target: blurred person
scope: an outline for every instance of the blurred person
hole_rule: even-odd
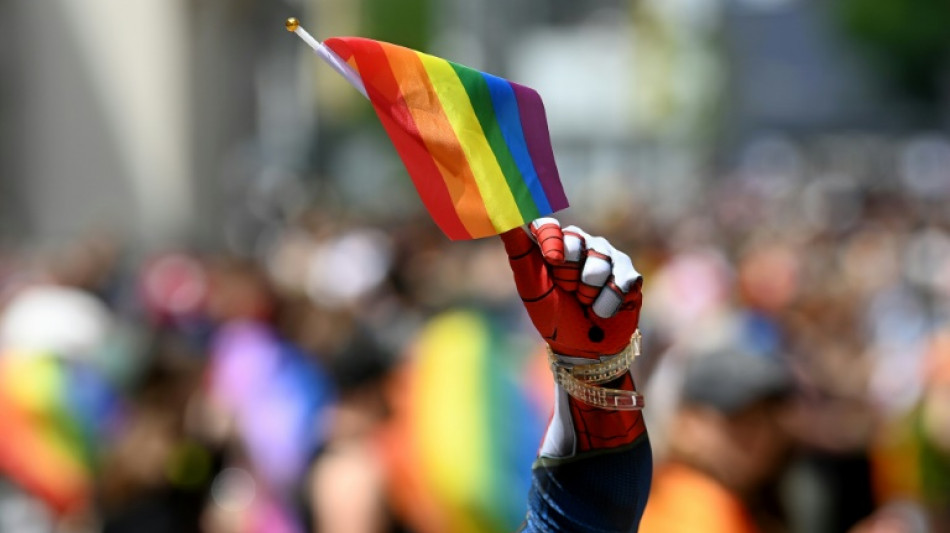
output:
[[[768,494],[764,489],[775,480],[791,443],[782,426],[792,382],[787,370],[779,363],[764,356],[733,349],[697,356],[687,363],[682,392],[682,402],[674,416],[667,459],[658,467],[640,531],[644,533],[689,533],[700,531],[711,533],[752,533],[775,530],[780,521],[775,514],[763,513],[771,504],[762,498]]]
[[[930,533],[934,531],[945,531],[945,528],[935,529],[928,520],[925,511],[917,504],[913,502],[895,502],[882,507],[872,515],[855,526],[849,533]]]
[[[326,533],[402,531],[399,519],[393,515],[386,493],[385,445],[381,438],[383,424],[390,414],[385,391],[393,359],[368,330],[357,329],[348,339],[340,354],[334,358],[333,372],[338,389],[338,399],[328,414],[329,423],[325,440],[315,454],[305,482],[304,494],[313,530]],[[394,443],[390,453],[406,455],[405,442]]]
[[[802,265],[809,270],[809,284],[801,283],[795,299],[775,311],[782,338],[780,348],[790,354],[788,360],[796,374],[800,391],[799,414],[789,429],[801,449],[786,477],[792,487],[786,503],[791,512],[789,521],[797,531],[846,531],[873,512],[875,506],[871,486],[868,450],[876,415],[868,396],[869,362],[866,339],[859,335],[860,304],[863,300],[834,259],[834,252],[826,247],[843,248],[845,243],[810,247],[816,253]]]
[[[80,288],[101,299],[111,306],[115,305],[119,296],[117,284],[120,264],[120,250],[114,237],[107,233],[92,233],[58,250],[48,262],[48,269],[51,277],[57,284]]]
[[[209,524],[218,524],[209,531],[253,532],[261,530],[295,532],[303,531],[303,519],[298,499],[308,461],[322,443],[327,432],[327,412],[334,399],[334,387],[325,371],[309,357],[281,336],[269,324],[250,321],[235,321],[219,327],[211,347],[211,360],[205,374],[205,384],[201,397],[201,421],[192,423],[209,440],[224,448],[227,469],[215,477],[212,494],[205,517]],[[240,504],[235,502],[243,499],[244,485],[253,486],[253,497]]]
[[[114,436],[104,443],[97,473],[97,499],[103,533],[146,532],[197,532],[199,518],[215,468],[215,450],[190,432],[186,424],[187,405],[199,388],[203,369],[203,362],[190,345],[174,332],[164,332],[156,336],[150,346],[149,362],[140,379],[126,394],[122,411],[115,424]]]
[[[329,428],[328,411],[335,401],[335,386],[323,362],[301,348],[284,325],[290,301],[281,298],[255,263],[229,258],[216,258],[207,263],[207,296],[204,301],[203,312],[210,323],[206,351],[209,357],[204,373],[203,387],[190,404],[193,415],[189,423],[195,433],[223,451],[223,468],[214,478],[201,520],[206,531],[238,533],[260,531],[295,533],[305,530],[305,507],[300,501],[309,461],[323,443]]]
[[[925,365],[921,370],[923,389],[917,402],[909,411],[894,415],[882,421],[871,449],[875,493],[879,501],[898,510],[914,507],[931,523],[934,531],[950,530],[950,334],[945,330],[934,334],[929,347]],[[879,519],[869,520],[863,526],[869,531],[877,531],[871,527],[879,522],[891,524],[907,512],[891,518],[892,512]]]

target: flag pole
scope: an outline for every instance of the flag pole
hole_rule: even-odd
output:
[[[319,41],[315,39],[305,30],[299,25],[299,21],[295,18],[291,17],[286,20],[285,26],[288,31],[296,34],[308,45],[313,49],[316,54],[341,75],[356,89],[364,96],[368,98],[368,95],[364,85],[358,73],[347,63],[329,48]]]

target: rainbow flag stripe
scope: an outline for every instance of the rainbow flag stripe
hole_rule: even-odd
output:
[[[543,103],[537,92],[521,85],[433,56],[392,44],[361,38],[341,37],[329,39],[323,43],[358,72],[376,112],[407,169],[424,204],[435,221],[447,236],[453,240],[472,239],[495,235],[568,207],[553,155]]]
[[[65,513],[83,508],[92,502],[94,484],[91,465],[93,443],[83,438],[87,432],[74,412],[78,402],[71,401],[69,388],[74,385],[61,362],[49,356],[15,354],[11,352],[0,353],[0,466],[0,477],[8,477],[30,493],[40,498],[58,513]]]
[[[530,363],[520,346],[510,342],[510,332],[485,314],[474,311],[454,310],[437,315],[421,329],[413,347],[413,372],[408,389],[412,436],[403,452],[418,456],[421,476],[446,513],[443,530],[461,533],[481,533],[487,531],[513,531],[522,522],[531,482],[531,468],[550,413],[550,407],[535,405],[530,399],[525,368]]]

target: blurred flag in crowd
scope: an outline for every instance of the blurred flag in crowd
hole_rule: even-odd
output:
[[[32,495],[39,498],[54,511],[63,514],[81,511],[91,503],[93,474],[97,452],[97,445],[117,411],[116,394],[97,366],[97,352],[103,348],[112,325],[110,312],[99,301],[78,289],[50,286],[37,286],[21,290],[9,304],[0,318],[0,436],[0,475],[8,477]]]
[[[385,446],[390,452],[387,460],[392,470],[392,502],[397,513],[409,524],[420,531],[490,532],[513,531],[523,519],[531,476],[531,468],[554,398],[538,392],[553,390],[543,357],[524,359],[524,346],[515,346],[503,328],[482,313],[471,311],[449,311],[436,317],[422,329],[414,345],[414,355],[401,391],[404,397],[395,403],[392,439],[401,445]],[[532,363],[541,363],[536,370]]]

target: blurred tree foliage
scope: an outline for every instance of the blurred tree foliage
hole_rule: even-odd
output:
[[[936,100],[940,95],[941,86],[950,64],[950,0],[840,0],[833,3],[847,32],[859,41],[865,43],[882,65],[899,84],[914,97],[929,100]]]
[[[418,50],[426,51],[429,43],[431,28],[432,0],[364,0],[364,22],[368,37],[397,44]]]

